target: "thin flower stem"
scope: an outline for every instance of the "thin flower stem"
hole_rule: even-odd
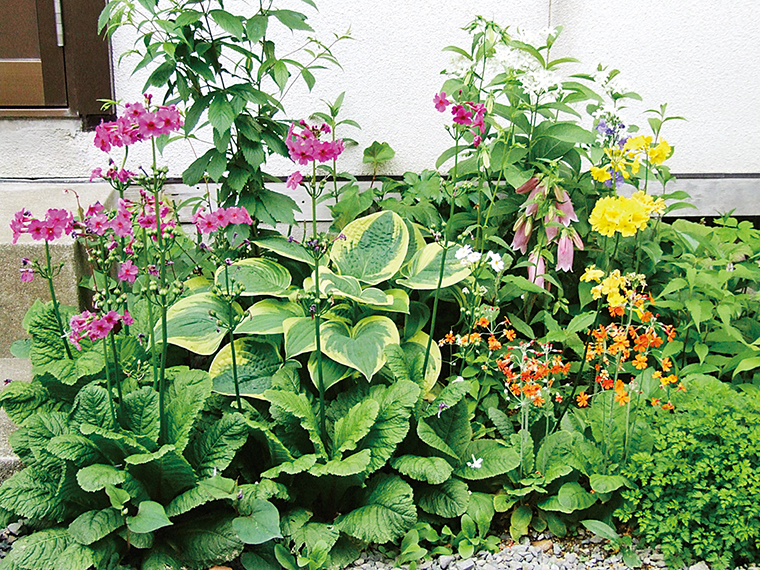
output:
[[[73,358],[69,345],[65,337],[65,331],[62,324],[62,320],[60,314],[60,310],[53,283],[53,276],[49,243],[45,239],[46,268],[48,285],[54,312],[59,331],[68,359],[72,360]]]
[[[228,319],[229,341],[231,353],[233,381],[235,389],[236,404],[241,414],[243,410],[239,387],[239,382],[237,372],[236,355],[234,341],[234,334],[235,322],[233,312],[233,299],[231,295],[229,283],[228,266],[225,264],[225,281],[226,291],[228,298]]]
[[[107,344],[104,339],[103,346],[103,353],[104,357],[107,388],[109,402],[113,425],[115,428],[118,424],[113,399],[112,382],[108,362],[108,357]]]
[[[317,243],[317,229],[316,206],[317,195],[316,176],[316,164],[314,161],[312,175],[312,190],[310,194],[312,201],[312,237],[314,245],[312,247],[312,254],[314,261],[315,285],[316,296],[314,305],[315,307],[314,315],[316,347],[317,369],[319,397],[320,429],[320,435],[323,442],[327,442],[326,421],[325,392],[322,365],[322,359],[320,325],[320,309],[321,301],[320,296],[319,273],[319,264],[321,251],[313,251],[314,247],[320,247]]]
[[[111,346],[111,350],[113,354],[114,370],[115,377],[113,382],[116,384],[118,399],[119,397],[119,407],[120,415],[123,419],[125,417],[124,402],[119,371],[118,354],[115,339],[113,333],[109,334]],[[106,360],[106,368],[108,367],[108,363]]]

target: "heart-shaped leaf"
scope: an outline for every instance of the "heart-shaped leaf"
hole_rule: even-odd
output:
[[[397,283],[414,290],[430,290],[437,289],[441,266],[441,260],[445,250],[437,243],[432,243],[419,250],[413,257],[402,269],[403,279],[397,279]],[[471,270],[456,258],[453,246],[446,251],[443,278],[440,286],[444,288],[455,284],[470,276]]]
[[[264,299],[256,303],[246,311],[246,317],[235,329],[235,334],[254,334],[271,335],[283,333],[283,321],[290,317],[304,317],[304,311],[300,305],[286,299]]]
[[[322,352],[337,362],[361,372],[369,382],[385,363],[384,348],[391,344],[398,344],[400,340],[396,326],[389,318],[382,316],[371,316],[360,320],[352,330],[344,323],[340,321],[327,321],[322,328]]]
[[[258,397],[271,387],[271,377],[281,367],[282,359],[277,347],[272,343],[251,338],[243,338],[234,341],[236,363],[236,367],[239,391],[241,395]],[[231,347],[228,343],[218,353],[210,366],[209,373],[212,378],[214,391],[226,395],[236,395],[232,368],[232,352]]]
[[[280,264],[265,258],[247,258],[229,265],[225,265],[216,270],[215,277],[215,284],[226,292],[228,285],[231,289],[233,279],[244,287],[241,296],[270,295],[282,295],[291,284],[291,276],[288,270]]]
[[[376,306],[389,306],[393,304],[394,299],[381,290],[376,288],[370,287],[362,289],[360,281],[354,277],[350,276],[344,276],[335,274],[327,268],[324,268],[319,271],[320,291],[324,295],[350,299],[360,303]],[[308,291],[314,291],[314,280],[313,275],[304,284],[304,288]]]
[[[398,271],[406,256],[409,237],[406,225],[401,217],[390,211],[382,211],[356,220],[345,227],[342,233],[347,239],[336,241],[331,249],[330,256],[342,275],[350,275],[367,284],[374,285],[389,279]]]
[[[217,327],[217,319],[210,315],[226,316],[228,312],[228,306],[223,300],[211,293],[206,292],[193,295],[181,299],[167,310],[167,330],[168,342],[186,349],[197,354],[206,355],[213,354],[218,348],[227,331]],[[157,342],[162,342],[161,325],[160,320],[153,331]],[[242,309],[237,303],[233,303],[233,311],[238,315],[242,314]]]
[[[139,533],[147,533],[173,524],[168,518],[162,505],[153,501],[142,501],[139,506],[137,515],[126,517],[127,525],[132,532]]]

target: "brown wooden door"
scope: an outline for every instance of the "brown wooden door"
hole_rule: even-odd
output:
[[[66,107],[67,103],[63,45],[63,36],[56,27],[57,21],[62,24],[62,14],[56,15],[56,8],[61,5],[59,0],[0,0],[0,107]]]

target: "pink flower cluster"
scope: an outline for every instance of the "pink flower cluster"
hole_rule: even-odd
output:
[[[155,201],[154,196],[143,189],[140,189],[141,200],[140,203],[141,207],[136,216],[135,220],[139,227],[146,230],[156,230],[157,224]],[[158,212],[160,220],[160,230],[162,233],[169,227],[176,228],[176,217],[170,207],[161,200],[158,201]],[[131,206],[131,204],[125,201],[127,206]],[[156,240],[155,234],[152,240]]]
[[[22,267],[20,270],[21,275],[20,277],[22,282],[31,282],[34,278],[35,273],[33,265],[31,261],[27,258],[21,258]]]
[[[540,185],[540,179],[534,176],[515,191],[519,194],[529,194],[524,206],[524,211],[515,224],[514,228],[515,234],[511,247],[525,254],[531,237],[535,219],[540,205],[549,200],[553,202],[543,220],[548,243],[557,242],[557,260],[555,268],[562,271],[572,271],[572,266],[575,248],[583,251],[584,245],[580,237],[570,224],[579,221],[570,198],[566,191],[557,186],[551,190],[546,186]],[[544,287],[544,280],[540,275],[544,273],[545,261],[537,252],[532,252],[528,260],[535,265],[529,269],[529,279],[539,285]]]
[[[112,147],[119,147],[128,146],[142,140],[176,131],[182,127],[183,123],[179,112],[175,106],[160,106],[154,111],[147,110],[141,103],[127,103],[125,107],[125,113],[114,121],[101,124],[97,126],[94,142],[95,146],[105,152],[109,152]]]
[[[316,161],[321,163],[336,159],[344,151],[344,142],[340,139],[333,141],[319,141],[321,134],[330,134],[330,127],[324,123],[319,127],[310,127],[303,119],[300,123],[302,128],[300,133],[295,132],[296,127],[295,122],[291,124],[285,141],[290,157],[293,161],[303,165]]]
[[[453,123],[465,126],[469,126],[473,137],[473,145],[477,148],[482,141],[482,135],[485,130],[485,124],[484,120],[486,112],[486,104],[470,102],[463,102],[465,103],[453,105],[451,112],[453,116]],[[434,96],[433,100],[436,108],[439,112],[444,112],[452,103],[446,98],[446,93],[442,91]]]
[[[114,328],[117,324],[122,323],[128,326],[133,324],[134,320],[126,309],[122,315],[113,310],[100,317],[95,313],[86,310],[80,314],[72,317],[70,321],[71,331],[68,336],[69,341],[79,350],[81,350],[80,341],[85,338],[95,341],[106,337]]]
[[[113,164],[104,174],[102,168],[94,168],[89,179],[91,182],[97,178],[101,178],[105,180],[110,180],[125,183],[130,180],[135,176],[135,173],[122,168],[123,169],[117,169]]]
[[[74,220],[73,215],[67,209],[48,209],[44,220],[33,218],[31,212],[26,209],[16,212],[10,224],[13,237],[12,243],[16,244],[21,235],[25,233],[31,235],[32,239],[39,240],[52,241],[59,238],[64,234],[70,235],[73,230]]]
[[[205,213],[203,207],[194,214],[192,220],[199,232],[203,234],[209,234],[230,224],[245,224],[250,225],[254,222],[246,209],[242,207],[230,207],[226,208],[221,208]]]
[[[127,260],[122,263],[117,274],[117,278],[121,281],[125,281],[131,284],[135,282],[138,274],[138,268],[131,260]]]

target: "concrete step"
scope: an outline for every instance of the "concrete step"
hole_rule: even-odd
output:
[[[15,212],[27,208],[37,218],[43,218],[49,208],[65,208],[76,213],[78,209],[77,196],[83,209],[98,201],[106,205],[114,205],[114,192],[108,184],[71,184],[28,182],[0,183],[0,358],[11,357],[10,346],[13,341],[27,336],[21,324],[26,312],[37,298],[47,302],[50,298],[47,282],[37,276],[31,283],[21,283],[20,278],[21,257],[44,262],[45,256],[44,242],[32,240],[30,236],[24,234],[14,245],[9,224]],[[51,254],[53,266],[64,262],[61,272],[55,279],[56,296],[62,304],[80,306],[78,283],[86,270],[82,251],[71,238],[64,237],[51,243]],[[64,188],[74,191],[62,193]]]
[[[19,459],[13,452],[8,440],[10,434],[18,428],[8,417],[3,409],[0,413],[0,482],[5,480],[18,471],[23,467]],[[32,380],[31,363],[28,359],[0,358],[0,391],[11,381],[24,381],[28,382]]]

